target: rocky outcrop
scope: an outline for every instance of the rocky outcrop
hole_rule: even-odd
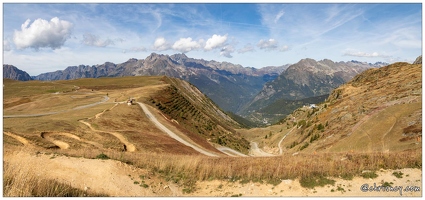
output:
[[[3,67],[3,78],[4,78],[21,81],[27,81],[32,80],[31,76],[26,72],[21,70],[16,67],[12,65],[4,64]]]
[[[418,57],[417,57],[413,64],[422,64],[422,55]]]

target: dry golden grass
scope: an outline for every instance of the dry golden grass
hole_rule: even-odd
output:
[[[108,195],[93,192],[85,191],[80,189],[74,188],[69,184],[61,183],[54,180],[44,178],[37,175],[37,169],[44,166],[28,166],[25,162],[9,164],[8,162],[4,162],[3,171],[3,196],[6,197],[93,197],[106,196]]]
[[[203,156],[176,155],[172,154],[141,153],[137,152],[133,153],[119,153],[115,151],[103,152],[109,157],[127,163],[131,164],[139,168],[148,169],[153,173],[161,176],[167,180],[180,184],[185,188],[187,192],[193,191],[196,181],[209,180],[222,180],[246,182],[252,181],[265,183],[278,184],[285,179],[290,179],[312,177],[337,177],[349,179],[354,176],[360,176],[364,170],[376,171],[382,169],[422,168],[422,160],[421,151],[410,151],[394,153],[330,153],[308,154],[299,154],[295,156],[286,154],[276,157],[223,157],[215,158]],[[98,151],[85,151],[84,156],[88,158],[94,158],[101,153]],[[81,155],[78,151],[67,155]]]
[[[421,79],[422,65],[411,65],[407,63],[396,63],[389,66],[370,70],[358,75],[351,81],[334,90],[326,102],[317,105],[317,109],[302,108],[298,109],[284,119],[280,123],[270,127],[247,130],[241,130],[247,137],[255,141],[264,149],[274,153],[278,153],[277,144],[291,128],[297,126],[292,133],[282,141],[283,151],[288,153],[303,152],[307,153],[324,152],[346,152],[350,151],[367,153],[380,152],[397,152],[422,148],[420,130],[422,130],[422,83]],[[416,132],[407,130],[408,126],[415,126]]]

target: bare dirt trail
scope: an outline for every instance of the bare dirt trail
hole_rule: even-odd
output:
[[[281,144],[284,139],[290,134],[295,127],[294,127],[286,134],[285,134],[279,142],[278,144],[279,152],[280,156],[283,152],[283,149],[281,148]]]
[[[24,145],[32,145],[28,140],[22,137],[9,132],[3,132],[4,134],[9,136],[15,139],[20,142]]]
[[[217,157],[217,155],[213,153],[209,152],[194,145],[190,143],[183,139],[173,132],[166,127],[158,121],[156,117],[151,113],[147,107],[147,106],[142,103],[138,102],[139,105],[145,113],[148,118],[161,130],[167,134],[172,138],[185,145],[190,147],[199,152],[205,155],[210,156]]]
[[[95,119],[101,118],[99,117],[104,114],[107,110],[112,110],[117,106],[122,103],[125,103],[123,102],[118,102],[114,103],[114,107],[113,105],[110,109],[106,109],[102,111],[102,112],[95,115]]]
[[[82,120],[79,120],[79,121],[87,126],[93,131],[101,133],[107,133],[112,135],[119,139],[122,143],[126,145],[126,150],[129,152],[134,152],[136,149],[135,145],[129,142],[122,134],[115,132],[107,131],[97,130],[92,127],[91,124]]]
[[[41,132],[41,137],[53,143],[62,149],[67,149],[69,148],[69,144],[59,140],[57,140],[51,137],[52,136],[59,135],[68,137],[82,142],[90,144],[99,148],[103,148],[104,147],[100,144],[96,142],[86,140],[79,137],[75,135],[70,133],[58,132],[43,132],[42,134]]]

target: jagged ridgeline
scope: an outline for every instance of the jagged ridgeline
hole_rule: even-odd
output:
[[[163,81],[171,85],[151,96],[149,102],[156,107],[169,118],[176,120],[180,126],[190,132],[199,134],[209,141],[215,143],[232,148],[241,152],[247,154],[250,146],[249,142],[240,134],[234,130],[236,128],[240,128],[240,124],[235,121],[224,112],[207,97],[203,94],[195,87],[189,83],[176,78],[164,77]]]
[[[367,69],[384,66],[387,63],[377,63],[373,64],[354,61],[344,62],[336,62],[326,59],[318,61],[307,58],[299,61],[298,63],[291,65],[276,78],[272,81],[265,83],[262,90],[248,103],[244,105],[239,114],[244,117],[255,122],[263,121],[272,123],[276,122],[292,112],[296,108],[307,104],[316,104],[322,102],[331,91],[352,78],[359,73]]]
[[[3,78],[8,79],[16,80],[21,81],[26,81],[33,80],[31,76],[26,72],[19,69],[12,65],[3,64]]]
[[[201,59],[190,58],[183,54],[166,55],[153,53],[144,59],[137,59],[133,58],[123,63],[116,64],[109,62],[102,64],[90,66],[86,65],[72,66],[65,68],[67,69],[45,73],[32,77],[36,80],[65,80],[83,78],[115,77],[132,76],[161,76],[163,75],[182,79],[187,81],[194,85],[198,88],[224,110],[236,113],[239,111],[242,105],[250,101],[261,89],[266,82],[272,80],[278,76],[288,65],[264,67],[260,69],[249,67],[244,67],[240,65],[227,62],[208,61]]]

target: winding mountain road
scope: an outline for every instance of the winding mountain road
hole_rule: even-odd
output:
[[[247,155],[243,154],[242,153],[228,147],[217,147],[218,150],[228,155],[233,157],[236,156],[247,157]]]

